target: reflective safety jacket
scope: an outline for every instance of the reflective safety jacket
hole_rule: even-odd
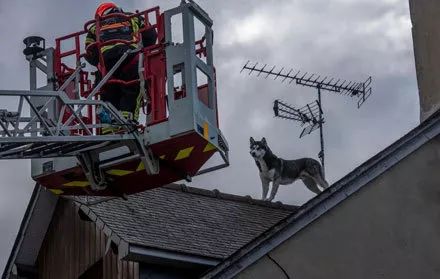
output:
[[[144,28],[143,18],[139,17],[133,17],[129,19],[121,16],[113,16],[100,21],[100,32],[99,37],[101,43],[113,40],[120,40],[131,41],[135,40],[140,29]],[[95,66],[99,63],[99,55],[97,47],[91,44],[96,43],[96,26],[94,23],[89,29],[86,37],[85,46],[87,51],[86,54],[86,60],[91,64]],[[156,42],[157,34],[153,28],[142,33],[142,41],[144,47],[152,45]],[[103,45],[100,50],[103,54],[113,48],[124,43],[115,43],[117,44]],[[137,44],[132,44],[131,47],[136,48]],[[131,13],[124,13],[129,17]]]

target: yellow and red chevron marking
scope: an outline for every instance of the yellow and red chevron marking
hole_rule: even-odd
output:
[[[63,195],[119,195],[122,193],[131,194],[158,187],[183,179],[185,175],[195,175],[212,155],[216,152],[216,148],[203,137],[194,132],[153,145],[152,148],[154,155],[160,158],[160,173],[152,176],[148,176],[145,170],[143,163],[138,159],[113,166],[109,169],[105,169],[105,173],[112,179],[111,186],[105,190],[96,192],[91,189],[89,183],[83,173],[81,168],[77,167],[40,177],[37,180],[40,184],[51,190],[54,194]]]

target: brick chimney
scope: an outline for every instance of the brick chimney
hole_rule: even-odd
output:
[[[420,113],[421,121],[423,121],[440,108],[440,0],[409,0],[411,15],[415,59],[420,101]]]

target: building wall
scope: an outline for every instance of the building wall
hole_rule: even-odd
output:
[[[385,173],[371,182],[356,193],[306,227],[263,258],[239,274],[238,278],[299,278],[303,279],[314,278],[398,278],[402,279],[409,278],[440,278],[440,138],[438,136],[404,159]],[[282,272],[283,268],[289,276]],[[271,261],[269,255],[275,262]]]
[[[199,278],[203,274],[208,271],[209,267],[197,267],[183,266],[161,265],[153,264],[141,263],[139,269],[139,275],[140,275],[139,279],[190,279]]]
[[[65,279],[76,278],[115,278],[139,279],[139,268],[137,263],[119,260],[117,255],[114,254],[110,248],[105,255],[107,238],[103,232],[97,228],[94,223],[81,220],[78,214],[78,209],[72,202],[60,199],[58,204],[38,257],[38,266],[39,278],[44,279],[61,278]]]
[[[440,108],[440,80],[438,77],[440,74],[440,15],[440,1],[436,0],[409,0],[411,12],[411,14],[415,58],[419,91],[421,111],[421,120],[425,119],[431,114]]]

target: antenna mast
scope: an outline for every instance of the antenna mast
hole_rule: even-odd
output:
[[[309,125],[303,129],[300,138],[320,128],[320,141],[321,149],[318,155],[324,170],[325,164],[323,126],[324,122],[322,104],[321,94],[323,90],[341,94],[357,99],[357,107],[360,108],[370,96],[372,92],[371,84],[372,82],[372,76],[368,77],[365,82],[356,82],[340,79],[331,78],[327,76],[323,77],[317,74],[292,70],[294,69],[286,70],[282,68],[278,71],[274,65],[272,68],[266,68],[267,64],[259,67],[257,62],[253,66],[248,60],[240,72],[248,70],[249,75],[256,72],[258,77],[263,74],[264,78],[273,77],[276,81],[279,77],[282,83],[287,80],[290,83],[294,82],[298,85],[315,88],[317,89],[318,99],[314,102],[308,104],[302,108],[298,109],[279,100],[275,100],[273,109],[276,117],[300,122],[302,126]]]

